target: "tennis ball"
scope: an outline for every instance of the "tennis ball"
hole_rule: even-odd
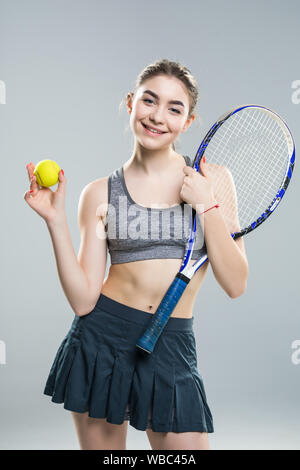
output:
[[[49,187],[55,185],[58,181],[60,168],[58,164],[54,161],[49,159],[45,159],[38,162],[33,173],[36,177],[37,183],[41,186],[45,187]]]

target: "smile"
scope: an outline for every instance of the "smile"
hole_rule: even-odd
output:
[[[163,134],[167,132],[157,131],[156,130],[151,128],[152,127],[149,127],[142,123],[143,126],[147,134],[154,136],[158,136]]]

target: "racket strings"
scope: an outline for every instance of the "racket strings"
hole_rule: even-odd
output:
[[[243,145],[240,152],[241,161],[244,161],[247,157],[247,153],[249,152],[248,158],[252,161],[252,179],[245,170],[242,176],[241,174],[240,183],[240,192],[242,195],[241,202],[246,203],[249,210],[249,204],[253,205],[252,209],[256,210],[257,201],[259,194],[262,192],[269,201],[275,193],[270,191],[269,180],[261,177],[267,173],[273,182],[275,179],[274,165],[269,165],[269,161],[267,159],[255,160],[255,156],[258,155],[261,150],[259,148],[260,142],[257,138],[252,144],[252,148],[250,148],[250,153],[246,144]],[[264,120],[260,119],[258,123],[261,126],[266,126],[265,130],[271,135],[271,126],[275,124],[274,121],[269,123],[267,128],[266,117],[264,115]],[[258,192],[254,190],[259,187],[261,192]],[[253,196],[249,201],[249,194]],[[242,211],[244,212],[243,207],[241,207]]]
[[[207,147],[205,152],[207,172],[212,176],[215,195],[219,197],[222,204],[222,212],[228,227],[238,217],[240,226],[245,227],[258,218],[270,205],[282,183],[286,172],[291,150],[291,144],[288,133],[279,119],[270,111],[264,109],[251,107],[240,111],[230,116],[215,133]]]

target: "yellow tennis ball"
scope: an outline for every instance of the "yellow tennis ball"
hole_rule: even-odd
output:
[[[55,185],[58,181],[60,168],[58,164],[54,161],[49,159],[45,159],[38,162],[33,173],[36,177],[37,182],[40,186],[49,187]]]

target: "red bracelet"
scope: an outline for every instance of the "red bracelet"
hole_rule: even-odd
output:
[[[221,206],[218,204],[217,204],[213,206],[204,211],[197,215],[201,215],[210,210],[214,208],[217,208]]]

